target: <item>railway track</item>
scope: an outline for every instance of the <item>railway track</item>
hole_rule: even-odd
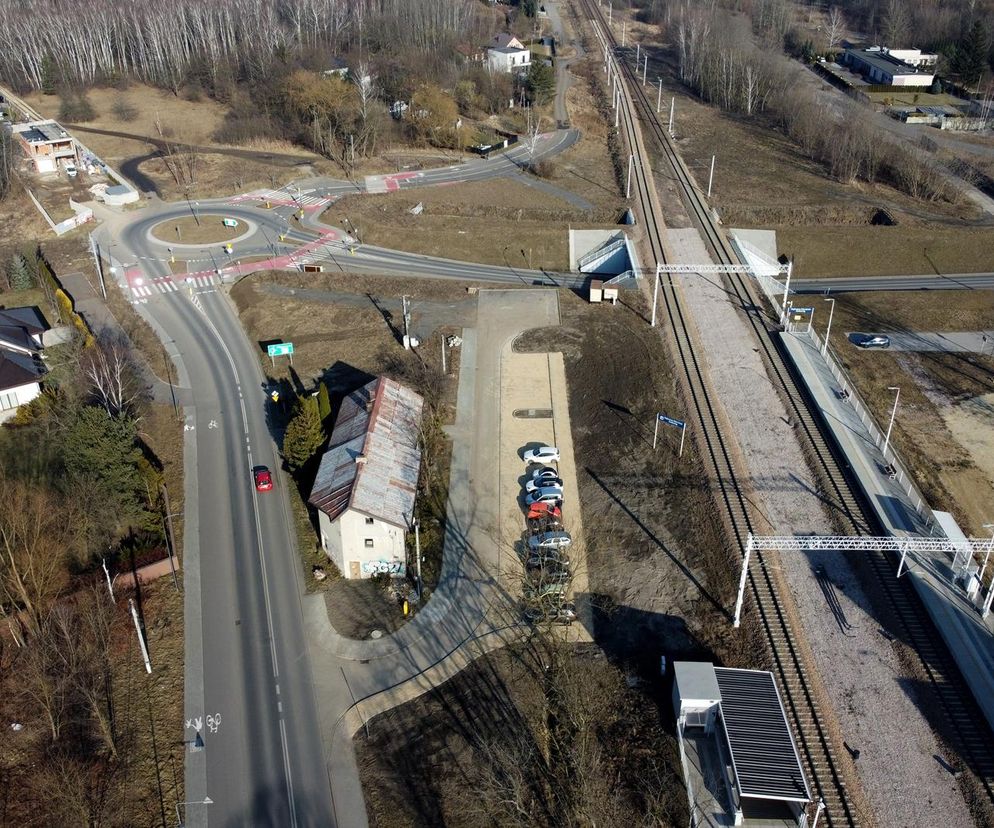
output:
[[[910,584],[894,577],[895,560],[879,550],[864,557],[874,580],[874,591],[890,615],[894,633],[912,648],[921,670],[928,678],[946,724],[932,720],[933,727],[944,734],[978,782],[979,790],[994,813],[994,736],[939,634]],[[859,825],[834,760],[832,745],[822,726],[797,647],[763,556],[755,557],[748,583],[770,646],[806,767],[816,790],[825,803],[828,826]],[[763,312],[748,280],[741,273],[726,276],[756,335],[771,375],[793,416],[823,482],[823,494],[852,534],[877,534],[881,530],[862,496],[846,475],[844,458],[822,427],[772,334],[777,327]],[[694,351],[680,299],[669,279],[661,287],[694,411],[735,539],[744,548],[746,532],[752,531],[752,520]],[[631,99],[622,95],[622,118],[629,147],[639,147],[636,122],[638,113],[674,173],[696,225],[717,263],[738,264],[737,257],[713,218],[707,204],[655,114],[653,106],[600,11],[591,0],[581,0],[591,20],[598,21],[622,70]],[[650,246],[657,262],[667,261],[645,165],[636,165],[637,195],[645,217]]]

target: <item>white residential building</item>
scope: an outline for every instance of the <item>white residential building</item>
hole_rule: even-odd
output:
[[[347,395],[336,418],[328,448],[322,458],[309,500],[318,511],[322,547],[345,578],[367,578],[380,572],[402,577],[406,572],[405,535],[411,525],[421,458],[418,440],[423,398],[396,381],[380,377]]]
[[[493,72],[514,73],[528,70],[531,62],[531,52],[522,43],[519,39],[512,35],[504,33],[493,37],[487,49],[487,66]]]

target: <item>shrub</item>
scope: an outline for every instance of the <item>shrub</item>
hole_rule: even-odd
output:
[[[138,117],[139,109],[122,98],[115,103],[112,110],[114,115],[123,122],[132,122]]]

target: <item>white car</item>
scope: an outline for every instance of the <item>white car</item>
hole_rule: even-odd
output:
[[[78,173],[77,169],[73,163],[67,163],[65,167],[65,171],[68,177],[72,178],[76,177]]]
[[[526,491],[531,492],[543,488],[557,488],[561,490],[563,487],[563,481],[558,478],[541,478],[528,480],[525,485]]]
[[[529,538],[528,540],[529,550],[536,551],[542,549],[559,549],[567,547],[571,544],[572,540],[570,534],[564,531],[557,532],[549,532]]]
[[[563,493],[561,489],[553,488],[538,489],[526,495],[525,500],[526,505],[530,506],[540,502],[555,504],[561,504],[563,497]]]
[[[529,464],[533,463],[537,464],[540,463],[545,464],[551,462],[558,462],[560,458],[560,453],[557,447],[550,446],[541,446],[524,452],[523,457],[524,462]]]
[[[536,480],[542,478],[555,479],[559,478],[559,472],[555,467],[549,466],[545,466],[540,468],[535,469],[532,474],[532,478]]]

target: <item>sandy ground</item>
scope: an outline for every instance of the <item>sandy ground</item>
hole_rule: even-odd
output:
[[[804,630],[846,742],[861,751],[856,768],[875,820],[880,826],[921,826],[921,803],[927,800],[930,824],[969,825],[970,815],[953,777],[940,768],[934,757],[944,754],[916,705],[921,703],[910,688],[895,652],[879,631],[881,626],[846,559],[836,553],[783,556],[780,565],[801,613]],[[709,364],[712,380],[726,411],[733,414],[740,447],[749,464],[752,483],[762,502],[764,513],[779,534],[834,533],[818,495],[818,481],[809,469],[795,433],[787,424],[787,413],[768,379],[746,322],[727,296],[722,283],[698,276],[687,276],[683,281],[687,306],[696,323]],[[678,261],[709,261],[695,231],[669,231]],[[843,624],[829,611],[824,590],[815,573],[821,566],[842,607]],[[906,794],[910,789],[919,792],[913,802]],[[844,752],[838,760],[849,762]]]

